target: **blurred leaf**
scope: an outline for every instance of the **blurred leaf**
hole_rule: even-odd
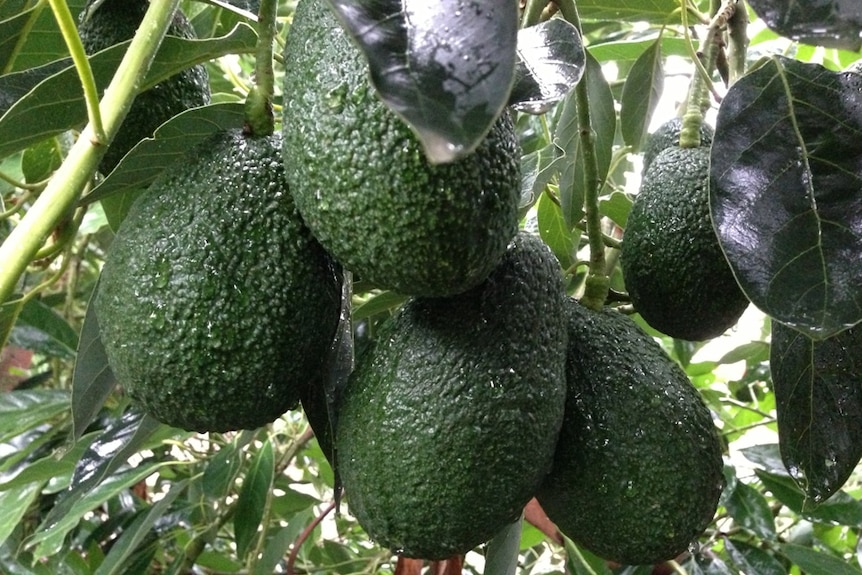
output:
[[[3,511],[0,515],[0,547],[15,530],[26,513],[30,510],[33,503],[38,496],[44,483],[34,482],[0,492],[0,507]]]
[[[249,444],[256,434],[254,430],[244,430],[236,436],[232,442],[222,447],[208,462],[202,479],[203,489],[207,496],[214,500],[222,499],[228,495],[243,465],[244,458],[241,452],[245,446]]]
[[[131,525],[124,529],[122,534],[112,545],[110,551],[96,571],[94,575],[121,575],[128,572],[126,562],[149,533],[156,522],[166,513],[170,506],[180,493],[184,491],[188,484],[188,480],[183,480],[172,484],[169,491],[160,499],[137,517]]]
[[[78,333],[70,326],[68,322],[53,309],[37,299],[29,299],[23,307],[18,317],[18,323],[37,329],[68,350],[69,355],[74,356],[75,350],[78,344]]]
[[[485,548],[485,566],[483,571],[485,575],[516,575],[519,562],[520,545],[522,526],[522,520],[519,519],[505,527],[492,538]]]
[[[189,109],[172,118],[156,130],[153,137],[142,140],[129,151],[111,173],[82,200],[82,205],[102,200],[112,226],[115,230],[122,219],[118,214],[117,195],[131,195],[131,201],[126,200],[125,204],[130,205],[140,192],[152,183],[165,167],[181,160],[191,148],[217,131],[241,128],[244,121],[244,105],[240,103],[220,103]]]
[[[564,155],[559,186],[561,208],[567,225],[573,227],[582,219],[585,188],[583,151],[581,145],[576,93],[572,92],[564,100],[561,114],[555,129],[554,144]],[[585,75],[581,82],[586,82],[590,111],[591,128],[595,135],[595,149],[598,166],[599,183],[606,177],[612,157],[613,143],[616,130],[616,111],[613,96],[598,62],[588,54],[586,60]]]
[[[861,571],[851,566],[843,559],[820,552],[808,547],[790,544],[781,544],[779,547],[780,551],[791,561],[800,567],[806,575],[860,575]]]
[[[571,229],[566,223],[559,205],[547,193],[543,193],[539,198],[537,206],[537,217],[540,236],[551,249],[559,261],[562,268],[567,269],[575,263],[580,231]]]
[[[771,474],[760,470],[756,470],[757,476],[774,497],[784,504],[795,513],[809,520],[840,525],[862,525],[862,504],[843,491],[839,491],[827,500],[819,504],[814,504],[810,499],[806,499],[805,495],[790,477]]]
[[[754,464],[760,469],[774,475],[785,476],[789,476],[781,457],[778,444],[771,443],[757,445],[741,448],[739,451],[747,460]]]
[[[33,427],[49,421],[56,416],[68,411],[69,407],[69,393],[65,391],[45,389],[43,390],[16,390],[0,394],[0,442],[4,442],[13,437]]]
[[[578,546],[568,538],[564,536],[564,542],[566,553],[566,559],[567,573],[572,573],[572,575],[612,575],[611,571],[607,565],[607,561],[598,557],[586,550]]]
[[[777,320],[821,340],[862,320],[862,291],[851,286],[862,285],[862,197],[856,192],[862,185],[862,74],[834,73],[817,64],[806,64],[776,55],[732,85],[720,106],[712,148],[709,189],[713,222],[723,248],[741,288],[755,305]]]
[[[770,29],[779,34],[807,44],[857,51],[862,47],[860,39],[862,32],[862,5],[856,0],[795,0],[791,2],[784,0],[748,0],[751,7]]]
[[[665,23],[670,15],[679,8],[679,3],[675,0],[639,0],[635,1],[605,0],[578,0],[577,6],[582,19],[595,20],[622,21],[647,21],[661,23]]]
[[[391,291],[384,291],[369,298],[358,305],[352,308],[352,318],[354,322],[360,321],[380,314],[392,311],[403,303],[408,297]]]
[[[607,62],[634,61],[646,51],[654,46],[656,38],[645,39],[610,41],[600,42],[589,46],[588,50],[592,56],[602,63]],[[690,54],[687,41],[682,37],[674,37],[662,34],[660,38],[661,44],[661,51],[664,56],[679,56],[688,58]]]
[[[770,344],[763,341],[752,341],[741,345],[724,354],[719,361],[720,364],[731,364],[741,361],[745,361],[749,363],[757,363],[768,360],[770,351]]]
[[[601,199],[599,203],[599,209],[601,214],[607,217],[620,227],[624,228],[633,203],[632,199],[625,193],[614,191],[606,198]]]
[[[0,117],[0,157],[6,156],[66,130],[83,124],[87,118],[86,109],[76,70],[70,66],[40,82]],[[247,24],[241,24],[224,37],[207,40],[190,40],[173,37],[165,38],[145,80],[141,85],[141,91],[149,88],[173,74],[191,66],[227,54],[253,51],[257,35]],[[128,46],[128,41],[99,52],[89,58],[97,86],[102,90],[108,85]],[[21,130],[20,126],[27,126],[28,130]]]
[[[765,540],[774,540],[776,536],[775,524],[772,512],[766,499],[759,491],[742,482],[737,482],[735,489],[725,503],[728,513],[739,525]]]
[[[77,440],[98,414],[107,398],[116,385],[116,379],[109,365],[106,353],[101,341],[99,325],[92,302],[98,287],[96,287],[91,295],[81,330],[72,381],[72,416],[73,438]]]
[[[4,347],[13,328],[16,322],[21,309],[24,303],[20,294],[13,294],[10,298],[0,306],[0,350]]]
[[[371,80],[381,99],[410,125],[421,140],[427,157],[433,163],[451,162],[470,153],[482,140],[507,103],[515,72],[518,21],[517,4],[510,2],[465,3],[460,0],[440,0],[430,3],[424,0],[328,0],[331,6],[368,61]]]
[[[320,502],[316,497],[295,490],[288,487],[287,488],[281,487],[282,493],[273,496],[271,505],[274,513],[284,518],[288,518],[303,510],[308,509]]]
[[[59,167],[63,160],[63,155],[58,138],[48,138],[26,149],[24,152],[22,160],[22,168],[26,182],[31,183],[38,182],[47,178]]]
[[[288,553],[291,545],[295,542],[297,535],[295,526],[289,524],[288,526],[278,529],[273,536],[268,539],[263,549],[262,555],[256,564],[252,575],[270,575],[277,572],[276,568],[278,565]]]
[[[544,113],[563,98],[581,79],[585,65],[585,54],[582,40],[578,31],[572,24],[561,18],[555,18],[518,31],[517,46],[518,59],[515,71],[515,81],[507,103],[519,111],[536,114]]]
[[[761,549],[743,541],[725,539],[724,544],[732,563],[742,572],[747,574],[768,575],[787,575],[787,572],[783,565],[773,556],[769,553]]]
[[[815,502],[823,501],[843,486],[862,457],[862,374],[859,367],[862,362],[862,327],[852,328],[823,341],[816,342],[795,330],[773,321],[770,363],[776,402],[778,430],[782,458],[791,475]]]
[[[661,36],[634,62],[625,82],[622,93],[620,106],[620,125],[623,138],[626,144],[635,150],[639,150],[646,134],[654,111],[662,94],[664,85],[664,70],[663,66]]]
[[[260,527],[266,502],[269,497],[274,479],[274,449],[271,441],[267,439],[257,453],[253,461],[240,491],[233,519],[234,531],[238,556],[242,558],[247,555]]]

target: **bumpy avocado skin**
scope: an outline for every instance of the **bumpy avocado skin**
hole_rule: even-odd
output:
[[[626,287],[637,310],[651,327],[669,336],[686,340],[699,341],[716,337],[734,325],[748,305],[748,301],[736,281],[715,234],[709,212],[708,185],[709,147],[689,148],[670,147],[661,152],[644,176],[639,194],[635,198],[624,234],[620,262]]]
[[[208,73],[203,65],[197,65],[180,72],[137,96],[132,105],[119,131],[106,152],[99,166],[100,171],[106,174],[113,170],[125,154],[144,138],[151,137],[156,128],[174,116],[188,109],[208,104],[210,100],[210,91]],[[149,5],[146,0],[107,0],[86,19],[79,24],[78,31],[87,54],[92,54],[133,37]],[[194,30],[184,14],[178,9],[167,31],[167,35],[190,39],[197,38]]]
[[[679,140],[682,129],[682,118],[675,117],[662,124],[656,131],[650,134],[642,151],[643,157],[643,165],[642,169],[644,174],[660,152],[670,147],[679,146]],[[700,130],[701,147],[710,147],[714,136],[714,130],[709,124],[701,123]]]
[[[299,401],[303,386],[316,381],[337,325],[340,309],[340,278],[329,258],[302,223],[285,184],[279,136],[248,138],[238,131],[220,132],[190,152],[184,161],[164,173],[132,207],[109,250],[94,303],[110,365],[127,393],[149,413],[167,424],[195,431],[222,431],[257,427],[273,420]]]
[[[550,466],[565,402],[565,336],[564,299],[558,263],[540,240],[522,233],[515,239],[501,263],[486,281],[464,294],[442,298],[413,298],[383,325],[374,344],[361,355],[343,396],[336,433],[337,460],[350,509],[373,540],[404,556],[438,559],[468,552],[516,519]]]
[[[724,483],[721,444],[708,410],[682,370],[632,320],[609,308],[596,313],[571,300],[568,305],[569,345],[566,366],[568,390],[565,417],[559,438],[553,468],[536,495],[547,514],[568,537],[603,558],[623,564],[651,564],[677,557],[706,527],[713,518]]]
[[[480,283],[498,263],[517,230],[520,179],[520,151],[509,114],[504,114],[475,153],[460,161],[444,165],[429,165],[416,137],[404,123],[379,100],[370,83],[364,58],[343,31],[324,3],[303,0],[298,4],[284,52],[284,133],[288,180],[303,218],[324,247],[358,278],[408,295],[441,296],[462,292]]]

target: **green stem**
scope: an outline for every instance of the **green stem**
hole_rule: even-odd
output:
[[[524,28],[535,25],[540,22],[542,13],[549,3],[549,0],[527,0],[527,2],[521,20],[521,26]]]
[[[89,124],[83,131],[64,162],[51,178],[45,189],[0,247],[0,301],[8,300],[18,280],[51,231],[69,212],[92,177],[106,148],[97,142],[92,128]],[[108,141],[114,137],[127,113],[136,93],[139,81],[147,72],[180,0],[152,0],[148,10],[101,102],[102,117]]]
[[[256,48],[255,71],[255,83],[250,91],[246,100],[245,113],[246,132],[253,135],[264,136],[272,135],[274,128],[274,121],[272,103],[274,93],[273,44],[276,34],[276,22],[277,0],[261,0],[258,18],[258,40]]]
[[[48,0],[73,61],[81,83],[88,112],[88,118],[94,138],[100,143],[106,143],[106,136],[99,107],[98,89],[84,48],[77,32],[77,26],[65,0]]]
[[[729,84],[732,85],[745,74],[746,64],[747,51],[749,43],[747,32],[748,16],[747,10],[743,7],[737,7],[733,14],[727,21],[728,27],[728,53],[729,75]]]

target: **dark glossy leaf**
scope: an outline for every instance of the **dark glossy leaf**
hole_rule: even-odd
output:
[[[834,73],[817,64],[808,64],[775,56],[734,84],[720,106],[711,154],[710,183],[711,211],[717,234],[741,288],[755,305],[776,319],[819,338],[829,337],[862,319],[862,218],[862,76],[851,73]]]
[[[843,491],[839,491],[829,499],[819,504],[815,504],[801,491],[792,478],[788,476],[772,474],[759,470],[755,470],[758,477],[768,491],[772,492],[773,496],[784,504],[795,513],[811,521],[837,525],[862,525],[862,504]]]
[[[387,106],[401,116],[416,132],[430,161],[434,163],[451,162],[471,152],[484,137],[507,103],[515,71],[518,16],[516,3],[497,0],[439,0],[435,2],[424,0],[328,0],[348,34],[355,40],[369,63],[371,81]]]
[[[0,12],[0,70],[5,70],[10,59],[14,54],[20,40],[21,36],[26,30],[26,24],[40,12],[40,7],[33,6],[12,16],[6,17]]]
[[[71,60],[67,58],[46,64],[42,66],[0,76],[0,118],[8,111],[10,107],[36,87],[40,82],[70,66]]]
[[[782,554],[793,563],[799,566],[806,575],[861,575],[862,571],[852,566],[843,559],[816,550],[809,547],[790,544],[781,544],[779,548]]]
[[[623,20],[632,22],[637,21],[650,21],[660,23],[665,23],[670,15],[679,8],[679,3],[675,0],[578,0],[577,5],[581,18],[589,20],[605,20],[616,21]]]
[[[52,483],[51,488],[52,492],[68,483],[74,471],[76,464],[95,436],[89,435],[61,454],[53,453],[35,461],[25,461],[25,465],[16,473],[0,484],[0,491],[17,488],[30,483]],[[50,439],[50,434],[43,434]]]
[[[18,317],[18,323],[37,329],[68,350],[69,354],[73,354],[78,344],[78,335],[65,319],[54,310],[37,299],[31,299],[26,302],[22,308]]]
[[[564,154],[561,162],[562,170],[559,183],[560,202],[567,226],[574,227],[583,216],[583,207],[585,187],[583,150],[581,144],[576,95],[573,91],[566,98],[555,130],[554,145]],[[600,183],[606,177],[612,157],[613,143],[616,127],[616,112],[613,96],[598,62],[587,54],[585,74],[582,81],[586,82],[590,111],[591,128],[595,135],[595,150],[598,163],[598,175]]]
[[[72,381],[72,398],[73,438],[77,440],[98,414],[107,398],[116,385],[116,379],[109,365],[106,353],[100,338],[100,330],[94,307],[88,304],[80,335]],[[91,304],[95,293],[95,289],[90,298]]]
[[[59,30],[55,16],[48,4],[35,3],[35,10],[25,24],[26,28],[21,31],[14,56],[14,61],[7,61],[2,65],[2,69],[14,72],[25,70],[41,66],[52,61],[69,56],[68,48]],[[88,0],[66,0],[72,17],[76,19]]]
[[[862,326],[852,328],[823,341],[816,342],[797,331],[772,321],[772,344],[770,362],[776,400],[777,420],[782,458],[790,474],[815,502],[821,502],[841,488],[862,457]]]
[[[485,560],[484,575],[516,575],[519,563],[520,543],[523,520],[519,519],[505,527],[492,538],[485,550]]]
[[[862,48],[862,4],[855,0],[795,0],[791,2],[787,0],[749,0],[749,5],[766,24],[771,29],[779,34],[804,43],[856,51]]]
[[[739,451],[744,457],[758,468],[772,474],[778,475],[789,476],[780,454],[780,449],[778,444],[771,443],[769,444],[763,444],[742,448]]]
[[[4,442],[11,438],[47,421],[69,409],[69,395],[67,391],[47,389],[43,390],[17,390],[0,394],[0,442]]]
[[[786,575],[787,571],[781,563],[771,554],[761,549],[743,541],[724,539],[724,545],[733,564],[742,572],[747,574],[768,575]]]
[[[23,97],[19,98],[0,118],[0,158],[26,148],[46,138],[84,123],[87,118],[86,108],[76,70],[72,67],[67,67],[41,81]],[[149,88],[173,74],[191,66],[225,54],[249,52],[254,49],[257,37],[253,29],[245,24],[241,24],[225,36],[208,40],[189,40],[172,37],[165,38],[145,80],[141,85],[142,90]],[[125,53],[128,43],[122,43],[97,53],[89,58],[97,85],[101,90],[107,86]],[[21,125],[29,126],[27,130],[20,130]]]
[[[725,505],[729,514],[737,524],[750,531],[762,539],[770,540],[775,539],[776,534],[774,518],[768,503],[761,493],[743,482],[737,482],[736,487],[727,499]]]
[[[620,118],[621,132],[625,143],[635,150],[639,150],[646,134],[654,111],[662,94],[664,85],[664,71],[663,67],[661,37],[659,37],[634,63],[624,85],[621,98]]]
[[[237,555],[241,558],[245,557],[256,537],[260,526],[267,500],[270,494],[274,478],[274,449],[271,441],[267,439],[257,453],[244,480],[238,499],[233,519],[234,531],[237,551]]]
[[[510,94],[508,103],[520,111],[537,114],[544,113],[563,98],[581,79],[585,66],[585,54],[582,40],[578,31],[572,24],[560,18],[554,18],[548,21],[520,30],[518,34],[517,45],[518,58],[515,73],[515,81]]]

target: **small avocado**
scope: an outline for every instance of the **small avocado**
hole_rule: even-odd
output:
[[[170,425],[196,431],[223,431],[258,427],[270,422],[298,403],[305,386],[318,379],[340,315],[340,272],[300,220],[284,180],[280,135],[248,137],[238,130],[217,133],[192,150],[184,160],[165,171],[133,205],[109,249],[95,297],[94,305],[109,363],[123,389],[148,413]]]
[[[504,113],[474,154],[452,164],[432,165],[427,161],[419,141],[406,124],[380,101],[368,77],[366,61],[324,2],[299,1],[284,49],[284,150],[288,181],[303,218],[321,244],[358,279],[407,295],[442,296],[462,292],[482,282],[499,262],[518,229],[518,206],[520,198],[520,150],[510,114]]]
[[[349,508],[372,539],[403,556],[436,560],[464,553],[485,542],[518,517],[550,467],[565,403],[564,367],[566,344],[563,286],[559,264],[541,240],[522,232],[514,239],[500,264],[484,282],[463,294],[438,298],[412,298],[380,328],[376,339],[359,358],[341,401],[336,430],[336,461],[342,477]]]
[[[694,341],[706,340],[720,335],[735,324],[748,305],[748,300],[738,285],[719,243],[710,218],[708,191],[709,147],[685,148],[672,146],[660,152],[644,175],[639,193],[635,198],[624,233],[620,261],[624,282],[636,309],[651,327],[671,337]]]
[[[547,515],[567,537],[603,558],[626,565],[651,564],[674,558],[705,530],[713,518],[724,483],[721,443],[706,405],[681,368],[669,358],[661,347],[629,318],[610,308],[595,312],[570,299],[568,306],[567,394],[565,416],[556,451],[553,468],[536,494]]]
[[[156,128],[176,115],[190,108],[206,105],[210,102],[210,91],[208,73],[203,65],[197,65],[180,72],[138,95],[134,101],[121,127],[102,159],[99,168],[102,173],[106,174],[113,170],[124,156],[140,141],[153,135]],[[86,52],[90,55],[114,45],[132,39],[149,5],[146,0],[106,0],[94,10],[90,9],[96,0],[90,0],[82,14],[82,19],[78,27],[78,32]],[[178,8],[167,31],[167,35],[190,39],[198,37],[185,15]]]

